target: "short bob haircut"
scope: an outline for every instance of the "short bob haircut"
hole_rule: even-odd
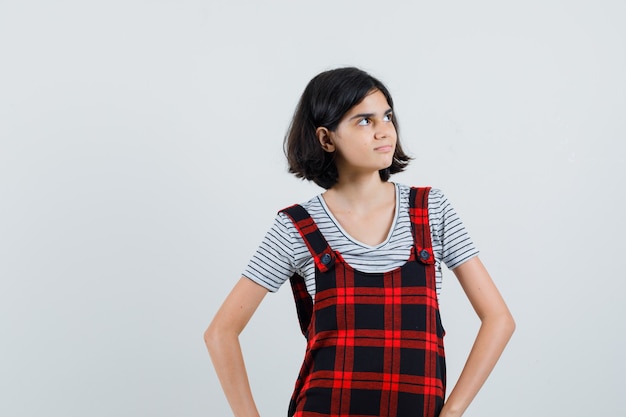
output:
[[[299,178],[311,180],[325,189],[330,188],[338,182],[338,173],[335,163],[335,154],[323,150],[316,135],[316,129],[323,126],[334,133],[345,114],[354,106],[358,104],[369,94],[379,90],[386,98],[389,105],[393,110],[393,100],[388,90],[383,83],[362,70],[352,67],[346,67],[323,72],[314,77],[306,87],[300,99],[284,141],[284,150],[288,161],[289,171]],[[403,171],[412,158],[405,154],[400,144],[398,122],[394,111],[391,118],[396,130],[397,140],[392,165],[379,171],[382,180],[387,181],[391,174]]]

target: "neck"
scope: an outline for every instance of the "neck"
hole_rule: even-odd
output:
[[[372,207],[376,206],[390,198],[395,199],[395,189],[392,183],[386,182],[381,180],[378,171],[374,175],[349,177],[345,176],[324,194],[326,202],[332,201],[334,206],[341,209],[355,211],[367,210]]]

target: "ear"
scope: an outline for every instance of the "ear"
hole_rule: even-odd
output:
[[[335,146],[331,136],[331,132],[327,128],[323,127],[318,127],[316,130],[316,135],[321,146],[324,151],[331,153],[335,151]]]

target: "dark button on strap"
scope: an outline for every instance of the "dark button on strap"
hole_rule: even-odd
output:
[[[327,253],[321,257],[321,263],[325,265],[328,265],[331,261],[331,255]]]
[[[419,255],[421,259],[425,261],[429,259],[430,257],[430,253],[425,249],[424,249],[420,251]]]

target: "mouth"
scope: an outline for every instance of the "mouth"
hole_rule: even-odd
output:
[[[374,148],[375,151],[380,152],[389,152],[393,150],[393,149],[392,145],[384,145],[382,146],[381,146]]]

